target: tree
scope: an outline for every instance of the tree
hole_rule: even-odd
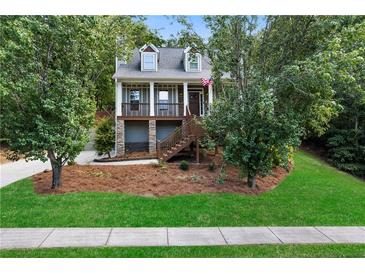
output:
[[[300,137],[308,130],[322,135],[330,120],[336,112],[337,106],[333,99],[334,93],[331,84],[331,74],[333,67],[327,64],[320,68],[316,67],[315,59],[322,56],[316,56],[313,60],[304,58],[308,53],[299,54],[305,61],[298,60],[296,49],[291,50],[296,54],[289,55],[285,52],[280,52],[273,58],[268,57],[263,49],[270,48],[270,43],[279,42],[268,39],[272,31],[278,31],[271,27],[263,33],[257,27],[257,18],[253,16],[222,16],[212,17],[208,16],[206,21],[213,35],[209,41],[209,54],[212,60],[215,79],[220,97],[212,107],[210,116],[206,119],[205,123],[207,130],[213,138],[223,145],[225,159],[229,162],[238,166],[242,172],[246,171],[249,185],[254,187],[256,175],[265,174],[274,166],[278,164],[286,166],[291,148],[299,145]],[[229,85],[220,77],[229,74],[231,81]],[[287,64],[285,56],[292,59]],[[312,19],[307,17],[307,23],[311,23]],[[277,69],[266,69],[273,66]],[[288,18],[288,24],[292,19]]]
[[[205,51],[205,44],[203,39],[198,35],[194,29],[192,22],[185,16],[173,16],[173,19],[179,24],[183,26],[183,27],[175,36],[171,34],[171,38],[167,40],[167,46],[170,47],[178,47],[185,48],[190,47],[194,51],[189,51],[195,53],[200,52],[200,53]]]
[[[94,16],[90,18],[94,21],[91,30],[94,37],[94,43],[90,45],[89,50],[93,51],[93,57],[91,60],[92,80],[95,84],[95,90],[90,90],[90,94],[95,98],[97,109],[109,108],[113,108],[115,99],[114,92],[115,88],[113,79],[111,77],[115,71],[115,57],[117,56],[119,60],[127,60],[131,57],[132,49],[140,47],[147,43],[152,43],[160,47],[164,42],[157,32],[151,31],[143,22],[144,18],[129,16]]]
[[[261,40],[259,52],[259,61],[263,75],[272,75],[280,73],[285,65],[289,65],[297,61],[302,61],[323,49],[326,42],[339,32],[346,27],[362,21],[364,17],[358,16],[267,16],[264,28],[257,33]]]
[[[102,118],[98,123],[96,131],[95,144],[94,146],[99,155],[107,154],[110,159],[110,151],[113,149],[115,141],[115,133],[113,128],[113,124],[110,118]]]
[[[219,132],[218,136],[225,136],[222,143],[224,150],[224,158],[227,162],[239,167],[241,174],[246,174],[249,188],[255,187],[257,175],[266,175],[271,171],[273,166],[279,165],[288,168],[289,162],[289,156],[293,147],[299,146],[300,128],[294,115],[284,114],[277,111],[277,100],[274,95],[272,90],[267,87],[256,84],[250,84],[246,90],[247,95],[243,96],[233,88],[228,88],[224,96],[217,100],[214,105],[209,116],[204,120],[205,128],[214,136],[217,132],[217,124]]]
[[[95,105],[93,99],[89,94],[89,90],[93,88],[90,69],[93,52],[89,50],[95,41],[90,31],[94,25],[91,17],[69,16],[7,16],[1,18],[1,42],[0,59],[1,69],[0,73],[1,105],[1,126],[8,132],[9,144],[12,151],[11,159],[18,159],[21,154],[27,160],[50,160],[53,174],[52,181],[52,188],[58,188],[61,184],[61,174],[63,165],[68,161],[72,161],[80,152],[88,140],[89,130],[93,123],[95,112]]]
[[[332,86],[336,93],[335,98],[342,108],[338,116],[331,120],[329,130],[322,139],[326,144],[328,150],[327,155],[330,161],[337,167],[358,176],[365,177],[365,20],[363,22],[349,26],[345,28],[326,43],[323,54],[326,55],[334,67],[333,79]]]

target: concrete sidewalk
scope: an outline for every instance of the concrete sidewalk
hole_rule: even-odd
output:
[[[238,245],[261,244],[312,244],[361,243],[365,244],[365,227],[358,227],[355,226],[351,227],[202,227],[162,228],[0,228],[0,249],[27,248],[79,247],[121,246],[119,247],[138,246],[215,246]]]

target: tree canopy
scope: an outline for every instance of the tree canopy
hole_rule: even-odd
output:
[[[215,140],[224,146],[226,160],[239,166],[247,174],[252,186],[252,176],[266,173],[275,164],[274,157],[279,156],[279,163],[287,164],[291,146],[298,146],[300,139],[309,136],[321,136],[326,132],[343,108],[338,96],[342,93],[355,97],[361,106],[363,75],[363,50],[361,25],[364,21],[362,17],[282,16],[269,16],[263,29],[258,28],[256,16],[207,16],[205,20],[212,33],[208,47],[208,51],[212,61],[215,80],[215,87],[220,97],[215,104],[205,122],[208,131]],[[262,105],[267,112],[265,116],[259,115]],[[231,82],[223,79],[222,75],[230,75]],[[353,119],[359,126],[359,119]],[[359,113],[356,106],[354,112]]]

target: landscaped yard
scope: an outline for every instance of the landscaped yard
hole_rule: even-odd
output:
[[[273,190],[259,195],[225,194],[203,194],[168,196],[158,198],[136,196],[117,193],[78,193],[51,195],[39,195],[34,192],[32,180],[28,179],[19,181],[0,190],[1,200],[1,227],[119,227],[128,226],[132,227],[189,226],[267,226],[332,225],[365,225],[365,182],[338,171],[305,152],[298,152],[295,156],[295,168],[283,182]]]
[[[135,165],[117,166],[105,165],[101,166],[93,165],[73,165],[64,167],[62,176],[63,180],[62,187],[56,190],[50,188],[50,183],[52,180],[52,171],[42,172],[32,177],[35,187],[35,192],[39,194],[58,194],[88,192],[112,192],[152,197],[168,196],[184,194],[221,193],[257,194],[271,190],[277,186],[289,173],[283,168],[274,168],[272,173],[264,178],[258,177],[255,188],[249,188],[245,179],[239,178],[239,172],[237,168],[230,165],[226,167],[226,177],[224,183],[216,183],[220,175],[220,168],[214,168],[210,171],[207,163],[198,165],[194,164],[190,164],[187,170],[181,170],[178,164],[169,163],[171,164],[155,164]],[[217,157],[211,156],[209,162],[214,160],[217,166],[220,166],[222,156],[218,153]]]
[[[193,258],[206,257],[214,258],[231,257],[246,257],[250,258],[271,257],[306,257],[310,258],[331,257],[337,258],[346,257],[365,257],[365,245],[347,245],[343,244],[335,245],[267,245],[210,247],[137,247],[121,248],[117,247],[97,248],[65,248],[43,249],[19,250],[1,250],[0,257],[55,257],[61,258],[80,257],[89,257],[93,258],[100,257],[131,257],[136,258],[155,257],[189,257]]]

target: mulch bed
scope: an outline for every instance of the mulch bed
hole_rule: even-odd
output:
[[[257,194],[271,190],[275,187],[287,176],[288,172],[282,168],[277,168],[273,169],[272,174],[263,178],[257,178],[257,188],[251,189],[247,186],[246,179],[238,179],[238,171],[235,167],[228,166],[226,170],[227,177],[223,185],[215,182],[219,175],[219,167],[214,171],[209,171],[207,165],[198,165],[190,164],[189,170],[185,171],[180,170],[178,164],[167,164],[163,166],[150,164],[151,165],[106,166],[89,166],[77,165],[64,167],[62,176],[63,184],[58,190],[50,190],[50,184],[52,177],[52,171],[47,171],[33,176],[35,191],[40,194],[57,194],[81,192],[112,192],[134,194],[148,197],[203,193],[226,193]]]

